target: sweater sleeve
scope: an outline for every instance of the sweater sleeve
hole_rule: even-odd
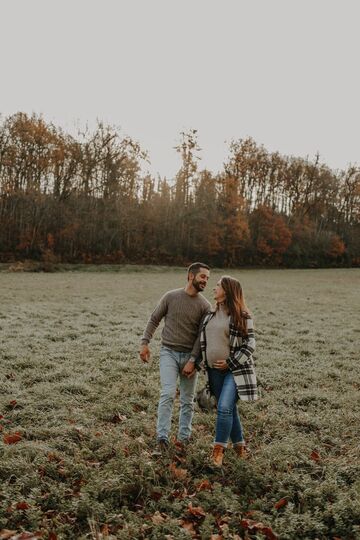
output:
[[[241,346],[232,357],[231,355],[227,360],[228,365],[230,370],[234,371],[240,367],[243,362],[250,358],[254,351],[256,346],[253,321],[250,317],[247,321],[247,327],[248,333],[247,337],[243,341]]]
[[[199,326],[198,334],[193,346],[191,353],[190,358],[195,364],[196,369],[200,371],[200,366],[202,361],[201,340],[201,334],[203,326],[204,321],[209,312],[209,309],[206,309],[201,319]],[[209,308],[212,308],[211,307],[209,303]]]
[[[150,316],[145,329],[141,340],[141,344],[148,344],[151,340],[153,336],[155,331],[159,325],[162,319],[166,315],[168,308],[168,296],[166,293],[160,300],[158,304]]]

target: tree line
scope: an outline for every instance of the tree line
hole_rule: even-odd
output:
[[[74,137],[40,116],[17,113],[0,121],[0,262],[29,259],[64,262],[182,264],[199,259],[220,267],[252,265],[298,267],[360,266],[360,167],[351,165],[345,170],[332,170],[317,157],[312,160],[270,152],[250,138],[232,142],[222,170],[216,174],[200,167],[199,148],[196,129],[182,134],[175,150],[181,155],[181,166],[173,180],[142,173],[148,157],[138,143],[129,137],[123,137],[117,128],[99,122],[94,130],[79,130]]]

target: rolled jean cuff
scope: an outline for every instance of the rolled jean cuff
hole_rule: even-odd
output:
[[[217,445],[217,446],[221,446],[225,448],[227,448],[227,443],[220,442],[214,441],[214,446]]]

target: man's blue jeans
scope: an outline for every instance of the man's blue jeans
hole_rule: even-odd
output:
[[[190,438],[192,420],[194,408],[194,396],[197,379],[197,373],[188,379],[181,373],[183,368],[189,359],[191,353],[179,352],[162,345],[160,352],[160,368],[161,390],[158,408],[157,435],[158,439],[164,439],[168,440],[171,427],[171,422],[174,400],[176,393],[177,379],[180,378],[180,414],[177,440],[184,441]]]
[[[243,432],[236,404],[238,397],[235,382],[232,373],[228,370],[224,371],[216,369],[210,368],[208,370],[210,388],[217,400],[217,413],[216,428],[215,443],[226,447],[230,438],[233,444],[245,444],[243,434]]]

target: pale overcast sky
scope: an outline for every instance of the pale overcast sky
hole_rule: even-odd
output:
[[[19,111],[41,113],[45,118],[73,133],[75,124],[94,126],[96,118],[120,127],[123,133],[136,139],[150,154],[149,172],[172,178],[179,167],[180,159],[173,148],[180,139],[180,132],[191,128],[198,129],[202,160],[201,165],[215,172],[221,169],[231,140],[251,136],[270,151],[312,158],[318,150],[322,160],[333,168],[344,168],[350,163],[360,163],[359,127],[360,123],[360,102],[359,65],[360,35],[359,24],[360,2],[355,0],[17,0],[0,0],[0,112],[3,117]]]

